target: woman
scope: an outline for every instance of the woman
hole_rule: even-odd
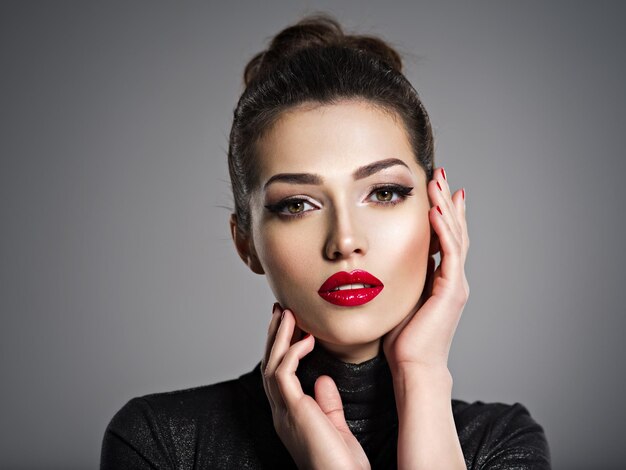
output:
[[[273,307],[263,359],[252,371],[235,380],[187,390],[150,395],[131,400],[113,417],[104,437],[101,468],[297,468],[520,469],[549,468],[549,452],[543,431],[522,405],[467,403],[451,399],[452,379],[447,364],[450,344],[470,290],[463,271],[468,245],[464,189],[451,192],[444,168],[433,168],[433,139],[428,116],[412,86],[401,73],[401,57],[379,38],[345,35],[335,20],[324,16],[308,18],[276,35],[268,49],[254,57],[245,69],[246,88],[236,108],[230,137],[229,164],[235,204],[230,228],[237,252],[253,272],[265,275],[278,302]],[[434,254],[440,253],[441,262],[435,270]]]

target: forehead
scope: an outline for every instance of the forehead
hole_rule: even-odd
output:
[[[261,183],[276,173],[314,173],[327,176],[351,174],[355,168],[386,158],[400,158],[414,171],[419,171],[419,166],[416,161],[405,130],[400,117],[369,103],[361,101],[346,101],[335,104],[301,107],[285,112],[267,133],[258,145],[259,169]]]

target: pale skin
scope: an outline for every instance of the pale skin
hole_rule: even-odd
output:
[[[275,429],[299,468],[369,468],[367,457],[346,423],[339,393],[332,378],[323,375],[315,382],[315,398],[305,395],[295,373],[301,358],[312,351],[316,342],[344,362],[360,363],[376,356],[382,347],[392,373],[399,423],[398,468],[413,469],[466,469],[451,409],[452,378],[448,368],[448,356],[453,336],[469,294],[464,268],[468,245],[464,189],[451,193],[444,168],[436,168],[431,181],[416,161],[400,119],[366,102],[352,100],[330,105],[304,106],[285,112],[259,145],[260,183],[251,196],[251,226],[248,234],[238,230],[235,217],[231,217],[231,229],[237,250],[244,261],[256,273],[265,274],[279,303],[273,308],[262,365],[264,386],[272,411]],[[366,269],[385,284],[378,297],[359,307],[332,306],[316,292],[328,275],[355,269]],[[436,270],[433,255],[438,252],[442,261]]]

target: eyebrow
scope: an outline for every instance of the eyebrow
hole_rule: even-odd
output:
[[[322,185],[323,179],[320,175],[308,173],[281,173],[271,176],[264,186],[264,190],[271,184],[277,182],[282,182],[294,184],[313,185]],[[392,166],[400,165],[409,169],[408,165],[400,159],[394,158],[388,158],[357,168],[353,173],[353,179],[358,180],[363,179]]]
[[[323,180],[321,176],[315,174],[305,173],[282,173],[274,175],[265,183],[264,188],[265,190],[271,183],[278,182],[282,182],[294,184],[301,184],[318,185],[322,184]]]
[[[382,160],[363,166],[357,169],[353,172],[353,178],[356,180],[362,179],[367,177],[384,169],[397,165],[401,165],[409,169],[408,165],[401,160],[396,158],[390,158]]]

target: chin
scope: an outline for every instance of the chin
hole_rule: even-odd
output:
[[[405,305],[401,305],[388,299],[380,298],[381,302],[374,301],[358,307],[339,307],[331,304],[321,299],[312,299],[307,302],[303,302],[303,298],[299,297],[290,302],[291,299],[286,298],[278,300],[284,307],[289,309],[294,313],[298,327],[320,340],[344,347],[366,344],[379,340],[401,322],[415,310],[417,299],[412,299]]]
[[[317,338],[323,341],[341,346],[355,346],[370,343],[378,340],[391,330],[401,319],[396,322],[389,322],[389,318],[381,318],[380,313],[375,313],[371,315],[363,311],[340,311],[334,310],[325,319],[325,321],[302,322],[303,328]],[[310,325],[309,330],[305,327]]]

